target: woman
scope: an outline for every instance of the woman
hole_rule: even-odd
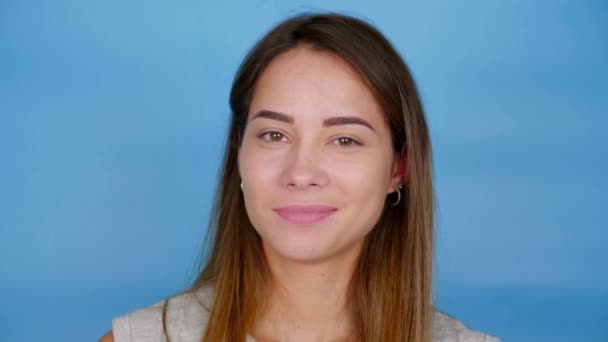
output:
[[[232,115],[221,179],[209,232],[212,244],[206,265],[191,289],[154,305],[113,320],[113,329],[101,341],[406,341],[498,341],[493,337],[470,330],[460,322],[434,309],[432,303],[433,222],[434,207],[430,140],[422,106],[412,77],[399,55],[381,33],[361,20],[337,14],[308,14],[293,17],[281,23],[259,41],[245,59],[235,78],[230,96]]]

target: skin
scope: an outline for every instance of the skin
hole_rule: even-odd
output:
[[[302,46],[279,55],[270,64],[257,81],[238,158],[238,165],[243,184],[243,192],[247,213],[254,227],[262,238],[264,251],[272,273],[268,304],[251,334],[258,342],[277,341],[349,341],[353,326],[347,313],[345,293],[357,259],[361,252],[364,240],[380,217],[388,194],[394,191],[407,175],[406,157],[395,158],[389,129],[385,123],[383,114],[373,95],[356,72],[345,62],[337,56]],[[333,215],[319,224],[304,227],[291,224],[279,217],[272,208],[292,204],[323,204],[338,208]],[[372,127],[355,123],[325,126],[324,119],[344,116],[359,118]],[[293,122],[289,123],[278,120],[279,116],[255,116],[262,111],[269,111],[289,116]],[[101,338],[101,342],[114,342],[111,331]]]
[[[397,160],[392,148],[391,136],[380,107],[358,74],[338,56],[304,47],[298,47],[276,57],[259,78],[254,92],[238,160],[246,209],[253,226],[262,238],[264,251],[272,273],[268,308],[251,334],[259,341],[332,341],[347,340],[353,326],[346,312],[346,289],[366,237],[380,217],[388,194],[395,191],[404,178],[405,158]],[[288,223],[271,209],[290,204],[323,204],[338,208],[334,214],[319,224],[304,227]],[[330,117],[354,117],[370,125],[352,123],[327,126],[322,123]],[[283,122],[280,116],[257,116],[262,111],[286,114],[292,122]]]

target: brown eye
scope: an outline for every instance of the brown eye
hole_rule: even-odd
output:
[[[277,131],[269,131],[258,136],[264,140],[271,142],[279,142],[283,139],[284,135],[281,133]]]
[[[338,146],[339,145],[343,147],[351,147],[355,146],[362,145],[361,143],[349,137],[341,137],[334,140],[338,142]]]

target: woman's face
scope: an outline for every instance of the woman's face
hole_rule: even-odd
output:
[[[395,191],[399,178],[393,152],[390,132],[380,107],[357,73],[345,62],[334,55],[299,46],[276,57],[258,79],[251,103],[238,160],[246,209],[250,220],[262,239],[265,252],[294,261],[303,262],[319,262],[346,255],[359,255],[365,237],[379,219],[388,193]]]

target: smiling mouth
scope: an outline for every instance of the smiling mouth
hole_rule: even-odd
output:
[[[332,215],[337,211],[337,208],[323,205],[291,205],[272,209],[280,216],[280,217],[291,224],[302,225],[312,225],[320,223]]]

